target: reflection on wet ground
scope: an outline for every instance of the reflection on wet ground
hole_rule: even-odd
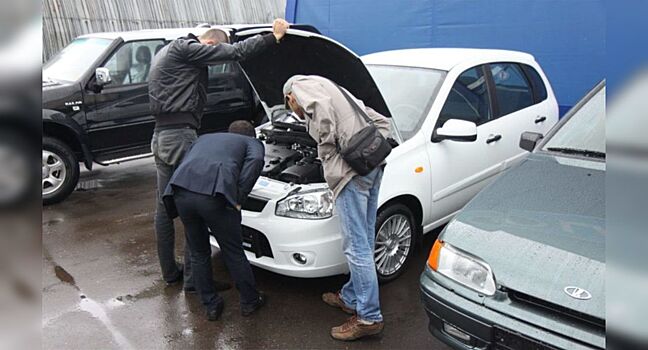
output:
[[[427,320],[419,300],[418,279],[434,237],[426,237],[422,249],[406,273],[396,281],[381,287],[381,298],[386,324],[385,332],[380,336],[354,343],[339,343],[330,338],[328,330],[346,320],[345,314],[322,303],[320,298],[321,292],[337,290],[345,281],[345,275],[316,279],[296,279],[253,268],[258,284],[269,296],[268,306],[252,317],[244,318],[240,314],[236,289],[221,293],[227,305],[220,322],[207,322],[197,295],[184,295],[180,286],[167,287],[160,277],[153,230],[155,171],[152,160],[148,159],[82,172],[79,188],[65,202],[43,209],[43,347],[48,349],[177,348],[324,348],[391,349],[412,348],[448,349],[427,332]],[[229,275],[217,253],[213,260],[214,278],[230,281]],[[178,237],[184,232],[177,222]]]

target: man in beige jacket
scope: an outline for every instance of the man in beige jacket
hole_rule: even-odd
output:
[[[383,172],[382,165],[365,176],[360,176],[343,160],[337,149],[337,145],[343,149],[351,137],[366,126],[366,122],[342,93],[346,93],[358,107],[363,109],[383,136],[387,138],[391,131],[389,120],[372,109],[333,82],[323,77],[298,75],[292,77],[285,83],[283,91],[287,104],[293,112],[305,121],[310,135],[318,144],[318,155],[322,162],[326,182],[334,193],[338,215],[340,219],[344,253],[348,261],[350,272],[350,279],[338,293],[325,293],[322,297],[327,304],[339,308],[353,316],[340,326],[331,328],[331,337],[341,340],[353,340],[380,333],[384,327],[384,323],[380,308],[379,291],[374,259],[375,228],[378,194]]]

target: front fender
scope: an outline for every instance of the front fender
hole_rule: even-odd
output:
[[[88,141],[87,134],[81,125],[72,119],[57,111],[49,109],[42,109],[43,133],[45,134],[48,129],[52,129],[57,130],[57,135],[51,135],[64,138],[64,141],[71,141],[76,142],[83,155],[83,162],[88,170],[92,170],[93,160],[93,156],[88,145]]]

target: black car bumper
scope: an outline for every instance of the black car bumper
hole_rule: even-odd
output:
[[[568,338],[513,318],[504,315],[458,295],[454,292],[439,285],[424,273],[421,278],[421,295],[424,306],[429,318],[429,329],[432,334],[455,349],[589,349],[598,349],[581,341]]]

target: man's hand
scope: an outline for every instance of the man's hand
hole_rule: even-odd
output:
[[[236,210],[241,211],[241,206],[242,205],[238,204],[235,206]]]
[[[279,41],[283,38],[286,33],[286,32],[289,27],[289,23],[283,19],[279,18],[278,18],[274,20],[273,25],[273,34],[278,42]]]

